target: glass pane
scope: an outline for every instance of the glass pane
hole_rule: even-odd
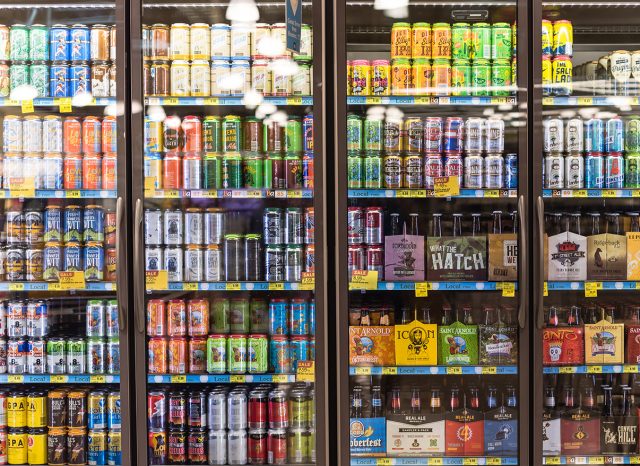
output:
[[[299,53],[287,50],[284,2],[257,3],[252,2],[210,3],[143,2],[143,44],[145,93],[144,152],[133,156],[144,157],[144,212],[147,294],[148,464],[307,464],[315,462],[315,412],[314,371],[315,347],[314,255],[313,48],[312,11],[310,2],[299,2],[303,23]]]
[[[351,464],[392,464],[518,464],[520,412],[520,328],[519,297],[516,285],[520,220],[518,216],[518,155],[525,139],[526,112],[516,96],[516,2],[466,1],[464,8],[455,2],[354,2],[346,0],[346,35],[347,83],[346,147],[341,148],[347,160],[347,238],[342,238],[340,249],[348,254],[348,304],[349,347]]]

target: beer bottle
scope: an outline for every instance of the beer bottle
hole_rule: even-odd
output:
[[[473,325],[473,321],[472,312],[470,307],[464,307],[463,310],[463,323],[467,325]]]
[[[496,320],[495,315],[496,317],[496,310],[492,307],[486,307],[484,308],[485,320],[484,325],[486,326],[490,326],[494,324],[499,322],[499,319]]]
[[[627,214],[630,218],[630,232],[640,232],[640,214],[637,212],[631,212]]]
[[[620,235],[621,234],[619,218],[619,214],[617,213],[609,213],[608,216],[607,229],[607,233],[616,235]]]
[[[401,400],[400,391],[399,387],[393,387],[392,389],[391,408],[392,414],[401,414]]]
[[[556,407],[556,400],[554,388],[548,385],[545,389],[544,400],[543,423],[542,435],[543,441],[543,454],[548,455],[559,454],[561,451],[561,443],[560,438],[561,434],[560,419],[560,414]]]
[[[350,418],[358,418],[362,417],[362,391],[361,387],[357,386],[353,388],[352,402],[351,407],[351,411]]]
[[[438,213],[434,213],[433,215],[432,213],[432,237],[442,237],[442,231],[441,220],[442,214]]]
[[[604,384],[601,388],[603,389],[604,399],[600,422],[600,436],[601,448],[603,453],[617,453],[617,431],[616,422],[613,409],[612,391],[612,387]]]
[[[611,305],[609,305],[605,307],[605,312],[606,312],[605,316],[605,320],[612,324],[616,323],[615,310],[615,306]]]
[[[481,230],[481,214],[479,213],[472,213],[472,236],[474,237],[482,235]]]
[[[623,414],[617,427],[618,437],[617,441],[618,449],[618,453],[625,454],[637,453],[638,433],[638,418],[632,407],[633,403],[631,392],[631,387],[627,386],[622,386],[623,406]]]
[[[400,214],[398,213],[391,213],[390,216],[390,236],[393,236],[402,234],[401,228],[400,225]]]
[[[474,387],[470,389],[470,396],[471,394],[470,401],[470,408],[475,409],[479,409],[480,407],[479,393],[479,389],[475,387]]]
[[[502,232],[502,221],[501,217],[502,215],[502,211],[497,211],[497,210],[492,213],[493,218],[492,233],[495,234],[501,234]]]
[[[453,213],[453,231],[452,236],[457,237],[461,237],[462,235],[462,214],[457,213]]]
[[[425,306],[421,308],[419,321],[424,324],[430,324],[431,322],[430,311],[429,307]]]
[[[595,408],[595,400],[594,396],[593,389],[592,387],[585,387],[584,392],[582,400],[582,406],[587,409],[591,409]]]
[[[555,306],[550,306],[547,321],[547,326],[550,327],[558,327],[559,325],[559,319],[557,309]]]
[[[517,406],[517,398],[515,388],[511,386],[508,386],[506,392],[507,390],[507,406],[512,408],[516,408]]]
[[[600,214],[596,212],[587,213],[590,218],[591,228],[591,236],[600,234]]]
[[[442,317],[441,320],[441,324],[442,326],[446,326],[451,325],[451,308],[447,306],[448,307],[443,307]]]
[[[581,214],[579,213],[572,213],[570,214],[569,215],[569,226],[568,231],[577,234],[577,235],[581,235]]]
[[[457,387],[453,387],[452,389],[451,387],[450,398],[449,407],[450,411],[454,411],[458,409],[459,409],[460,405],[459,394],[459,390]]]
[[[565,231],[565,228],[563,228],[562,219],[562,214],[560,213],[554,213],[550,214],[552,218],[551,223],[551,228],[552,232],[548,235],[553,236],[561,233]]]
[[[370,326],[371,324],[370,313],[368,308],[364,307],[361,310],[360,325],[363,326]]]
[[[512,233],[517,234],[519,230],[518,213],[517,211],[513,211],[510,215],[511,216],[512,226]]]
[[[496,395],[497,391],[495,387],[491,386],[488,388],[487,399],[487,410],[489,410],[493,409],[497,407],[497,397]]]
[[[578,306],[571,306],[569,314],[567,320],[567,325],[572,326],[576,326],[581,325],[580,312],[580,307]]]
[[[415,315],[415,311],[410,310],[408,307],[402,307],[401,310],[401,324],[404,325],[408,324],[414,320]]]
[[[420,414],[421,412],[421,408],[420,389],[417,387],[413,387],[412,389],[411,406],[411,413],[414,414]]]
[[[441,413],[442,408],[441,403],[441,399],[440,390],[437,388],[432,388],[430,396],[430,412],[433,414],[437,414]]]
[[[574,388],[572,387],[564,387],[563,400],[563,405],[565,410],[568,410],[574,408]]]
[[[409,223],[408,234],[411,235],[419,235],[419,227],[418,229],[419,218],[417,213],[410,213],[409,216]]]
[[[372,391],[371,414],[371,418],[383,417],[382,407],[383,407],[382,395],[380,386],[373,386]]]
[[[588,317],[586,318],[588,319],[587,323],[592,324],[596,324],[598,321],[598,316],[597,309],[595,305],[589,305],[586,313]]]

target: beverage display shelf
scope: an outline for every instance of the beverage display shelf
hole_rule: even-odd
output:
[[[170,282],[167,288],[155,288],[151,289],[147,287],[147,292],[158,291],[287,291],[310,290],[314,290],[314,284],[295,282]]]
[[[494,291],[502,289],[502,282],[476,281],[462,282],[426,282],[429,291]],[[383,282],[378,282],[377,291],[390,291],[415,290],[416,283],[425,283],[423,282]],[[350,291],[361,291],[360,288],[355,287]],[[515,285],[517,290],[517,283]]]
[[[518,102],[515,96],[502,97],[480,96],[473,97],[473,96],[456,97],[452,96],[439,97],[431,96],[347,96],[347,105],[431,105],[435,106],[450,105],[475,105],[480,106],[510,104],[514,105]]]
[[[244,96],[213,96],[209,97],[145,97],[145,105],[183,106],[245,106]],[[261,102],[266,103],[270,103],[274,105],[286,106],[306,106],[313,105],[313,96],[272,97],[266,95]]]
[[[223,384],[236,383],[294,383],[296,380],[296,374],[200,374],[188,374],[184,375],[166,374],[148,374],[147,381],[149,384],[184,383],[194,383],[198,384],[217,383]]]
[[[486,366],[473,365],[469,366],[395,366],[373,367],[357,367],[351,366],[349,369],[349,375],[493,375],[506,375],[517,374],[517,366],[513,365],[495,366]]]
[[[116,282],[87,282],[85,288],[80,289],[65,287],[65,285],[57,282],[0,282],[0,292],[7,291],[67,291],[72,290],[81,292],[84,291],[116,291]]]
[[[546,374],[612,374],[629,373],[640,373],[640,365],[634,364],[606,364],[604,365],[589,365],[567,366],[548,366],[543,368],[543,373]]]
[[[444,466],[451,465],[514,465],[518,464],[518,457],[491,457],[487,456],[479,457],[415,457],[396,458],[354,457],[352,456],[350,462],[351,466],[425,466],[440,465]]]
[[[640,189],[625,188],[627,189],[543,189],[543,197],[546,198],[625,198],[640,197]]]
[[[636,455],[613,455],[591,456],[566,456],[547,456],[543,457],[543,464],[548,465],[580,464],[593,464],[597,465],[612,464],[640,464],[640,456]]]
[[[433,190],[420,189],[348,189],[348,198],[436,198]],[[517,198],[517,189],[460,189],[460,195],[450,197],[454,198]]]
[[[192,198],[196,199],[217,198],[231,198],[236,199],[257,198],[262,199],[266,198],[283,199],[313,199],[313,189],[285,190],[261,189],[235,189],[213,190],[175,190],[163,189],[151,191],[145,190],[145,198],[164,199],[173,199]]]
[[[35,190],[35,195],[31,198],[40,199],[48,199],[52,198],[61,199],[113,199],[117,198],[117,194],[116,190],[65,190],[61,189],[57,190],[39,190]],[[0,190],[0,198],[10,199],[29,198],[29,196],[25,196],[20,193],[16,194],[10,190]]]
[[[558,96],[556,97],[543,97],[542,102],[542,106],[576,106],[613,105],[617,106],[622,105],[640,105],[640,97],[622,96],[572,96],[564,97]]]
[[[585,283],[596,283],[597,289],[600,290],[633,290],[640,289],[640,282],[632,281],[604,281],[590,280],[586,281],[546,281],[548,290],[552,291],[585,290]]]
[[[24,383],[27,384],[56,384],[60,383],[83,384],[103,384],[120,383],[120,375],[90,374],[14,374],[0,374],[0,384]]]
[[[42,97],[33,99],[33,107],[45,107],[58,106],[73,100],[71,97],[62,98],[56,97]],[[100,98],[94,98],[88,103],[83,102],[83,106],[108,106],[116,103],[116,97],[102,97]],[[7,98],[0,98],[0,106],[5,107],[21,107],[24,103],[19,100],[15,100]]]

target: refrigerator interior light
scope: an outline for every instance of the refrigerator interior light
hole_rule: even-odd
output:
[[[10,95],[10,99],[18,101],[32,100],[38,96],[37,90],[34,86],[27,84],[23,84],[25,85],[20,85],[16,87],[11,91]]]
[[[233,22],[244,23],[256,23],[259,19],[259,12],[254,0],[231,0],[226,11],[226,19]]]
[[[72,106],[77,107],[83,107],[91,104],[93,100],[93,97],[91,93],[87,92],[81,92],[72,97]]]
[[[277,111],[277,107],[273,104],[268,102],[264,103],[261,103],[256,109],[255,114],[256,118],[263,119],[269,115],[270,115]]]
[[[145,2],[143,4],[143,8],[209,8],[213,7],[216,8],[227,8],[230,4],[227,2],[198,2],[186,3],[164,2],[153,3]],[[282,1],[273,1],[271,2],[260,2],[255,4],[256,7],[261,8],[268,8],[283,7],[285,3]],[[303,7],[307,7],[312,6],[312,2],[306,1],[301,3]]]
[[[262,104],[264,98],[261,92],[257,92],[254,88],[245,93],[243,100],[245,107],[251,109],[255,109],[258,105]]]

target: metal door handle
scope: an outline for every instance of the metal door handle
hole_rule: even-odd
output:
[[[142,235],[143,221],[143,203],[141,199],[136,199],[134,223],[134,286],[136,326],[139,333],[144,333],[144,299],[146,283],[144,268],[140,259],[141,253],[144,254],[143,233]]]
[[[544,299],[544,261],[546,258],[541,259],[544,253],[544,202],[541,196],[538,196],[537,201],[537,211],[538,233],[539,251],[536,255],[536,260],[539,264],[538,271],[538,276],[536,282],[537,289],[536,290],[537,301],[536,320],[537,329],[542,329],[544,325],[544,313],[543,309]]]
[[[518,250],[519,259],[518,276],[518,286],[519,304],[518,321],[520,328],[524,328],[526,319],[525,315],[526,309],[526,305],[528,298],[528,288],[529,284],[528,275],[528,258],[527,231],[525,211],[525,205],[524,196],[520,195],[518,202],[518,213],[520,237],[520,246]]]
[[[126,262],[126,252],[122,251],[121,246],[123,242],[122,237],[126,232],[123,226],[124,204],[122,197],[118,197],[116,203],[116,258],[117,262],[116,267],[116,294],[118,306],[120,329],[123,333],[126,332],[127,324],[126,299],[123,297],[124,289],[126,285],[126,278],[127,274],[124,265]],[[120,257],[121,252],[125,257]]]

